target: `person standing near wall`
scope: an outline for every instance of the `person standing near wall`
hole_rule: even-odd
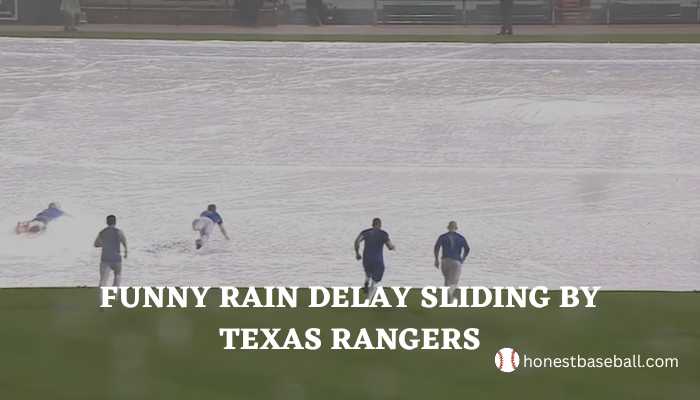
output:
[[[61,0],[60,9],[63,16],[64,22],[64,31],[69,32],[73,32],[77,31],[76,26],[79,24],[80,20],[81,11],[80,0]]]
[[[256,26],[258,13],[260,6],[259,0],[238,0],[238,5],[242,24],[248,26]]]
[[[514,4],[514,0],[500,0],[500,9],[502,20],[502,24],[501,29],[498,35],[513,35],[512,18]]]
[[[306,0],[306,5],[307,21],[308,25],[313,26],[318,26],[322,25],[322,16],[323,0]]]

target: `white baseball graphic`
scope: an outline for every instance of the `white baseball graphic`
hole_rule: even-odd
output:
[[[495,355],[495,364],[497,368],[501,371],[506,373],[510,373],[514,371],[519,366],[520,360],[519,354],[515,350],[511,348],[501,348]]]

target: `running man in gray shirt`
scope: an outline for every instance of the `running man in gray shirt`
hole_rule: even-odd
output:
[[[465,238],[457,232],[458,226],[455,221],[450,221],[447,228],[448,232],[439,236],[434,247],[435,267],[440,268],[444,277],[444,285],[449,288],[450,297],[452,297],[458,285],[462,270],[463,263],[469,254],[470,248]],[[440,261],[440,250],[442,250],[442,257]]]
[[[95,248],[101,248],[100,278],[99,287],[107,286],[110,269],[114,274],[113,286],[120,286],[122,266],[121,245],[124,245],[124,258],[127,258],[128,254],[127,242],[123,232],[115,227],[117,218],[113,215],[109,215],[106,219],[107,227],[99,233],[94,243]]]

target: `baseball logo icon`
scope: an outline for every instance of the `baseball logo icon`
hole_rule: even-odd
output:
[[[519,366],[520,360],[519,354],[515,350],[511,348],[501,348],[495,355],[495,364],[497,368],[501,371],[506,373],[510,373],[514,371]]]

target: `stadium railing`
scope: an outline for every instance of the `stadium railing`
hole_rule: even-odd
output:
[[[517,24],[555,24],[578,23],[602,24],[645,23],[700,23],[700,0],[584,0],[577,2],[579,6],[572,10],[566,7],[571,3],[558,0],[514,0],[513,21]],[[386,24],[427,23],[475,24],[489,24],[500,23],[500,4],[498,0],[374,0],[375,23]],[[338,7],[342,9],[346,0],[335,0]]]
[[[499,0],[326,0],[335,13],[334,24],[500,24]],[[200,24],[236,24],[238,16],[237,0],[81,0],[89,22],[98,23]],[[644,23],[700,23],[700,0],[591,0],[585,2],[585,12],[580,23],[605,24]],[[517,24],[559,24],[572,22],[562,19],[562,0],[515,0],[513,20]],[[265,0],[260,14],[265,24],[274,24],[279,19],[288,23],[305,23],[305,0]]]
[[[239,0],[81,0],[82,9],[87,15],[88,22],[94,23],[155,24],[170,24],[174,25],[191,24],[215,24],[228,25],[236,22],[239,15]],[[274,18],[265,18],[266,15],[277,14],[278,0],[273,0],[260,1],[259,17],[264,19],[265,24],[276,24]]]
[[[696,22],[700,23],[700,3],[695,0],[688,1],[680,0],[611,0],[608,5],[606,18],[608,23],[618,24],[643,22],[648,23],[657,23]]]
[[[482,24],[497,23],[501,21],[499,0],[375,0],[375,6],[376,22],[382,24],[404,24],[411,23],[434,24]],[[519,24],[550,24],[553,20],[553,0],[515,0],[513,12],[513,22]]]

